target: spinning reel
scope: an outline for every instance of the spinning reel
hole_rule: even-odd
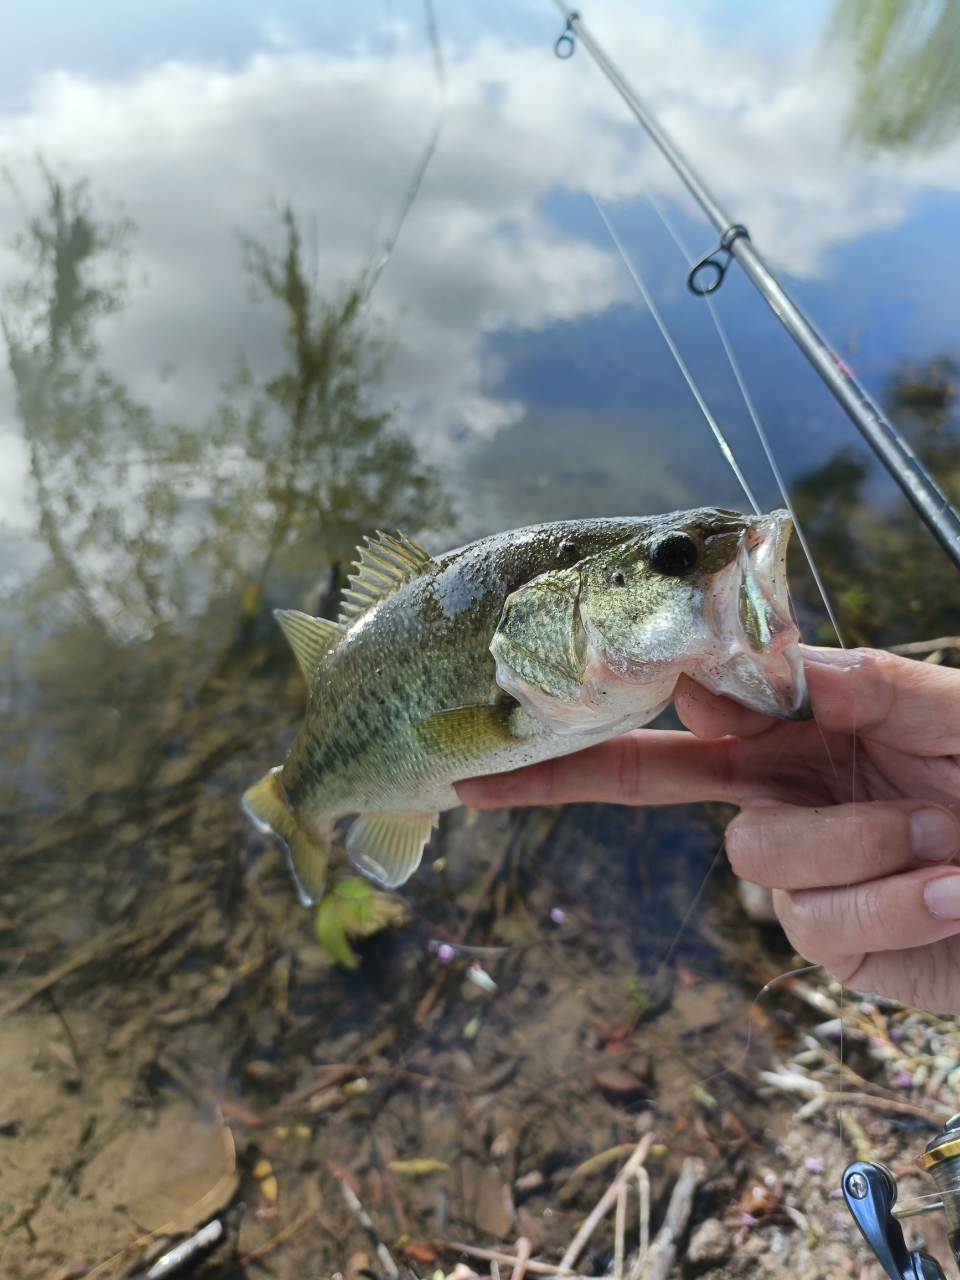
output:
[[[927,1253],[907,1250],[900,1221],[905,1218],[940,1210],[945,1212],[951,1229],[950,1242],[955,1258],[960,1266],[960,1112],[947,1121],[941,1133],[929,1143],[916,1162],[920,1169],[930,1174],[937,1188],[936,1193],[896,1204],[897,1192],[896,1182],[888,1169],[877,1162],[856,1161],[846,1167],[842,1181],[843,1194],[856,1223],[890,1280],[945,1280],[944,1272],[937,1260]]]

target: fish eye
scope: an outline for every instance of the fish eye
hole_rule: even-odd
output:
[[[692,535],[684,531],[670,531],[655,542],[650,550],[649,563],[655,572],[669,576],[682,576],[690,572],[699,564],[702,554],[702,546]]]
[[[611,576],[610,580],[613,585],[620,586],[625,585],[625,575],[620,571],[615,571]]]
[[[570,540],[565,540],[560,542],[558,549],[559,555],[567,560],[576,560],[577,552],[576,544]]]

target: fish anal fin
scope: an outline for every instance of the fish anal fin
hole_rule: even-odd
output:
[[[337,643],[344,633],[344,628],[336,623],[294,610],[278,610],[273,613],[290,644],[299,665],[309,685],[313,683],[319,663],[324,654]]]
[[[512,703],[471,705],[444,710],[421,721],[415,726],[414,732],[422,748],[434,758],[438,757],[451,764],[469,764],[497,750],[513,744],[522,733],[517,732],[519,707]]]
[[[419,575],[432,562],[429,554],[404,534],[399,533],[394,537],[378,531],[375,537],[365,537],[366,547],[358,547],[360,558],[355,564],[357,572],[349,577],[349,588],[344,592],[340,618],[341,624],[348,625],[406,583]]]
[[[316,904],[323,896],[329,852],[330,839],[329,834],[319,838],[305,831],[298,823],[281,790],[279,775],[282,765],[267,774],[243,794],[242,803],[245,813],[259,830],[273,834],[284,848],[291,873],[301,904],[306,907]]]
[[[385,887],[394,888],[404,884],[419,866],[424,848],[438,819],[438,813],[387,812],[361,814],[356,818],[347,835],[346,844],[347,853],[359,870]]]

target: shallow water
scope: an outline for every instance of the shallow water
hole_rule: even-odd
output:
[[[652,192],[696,254],[713,241],[582,54],[557,64],[551,11],[438,7],[443,86],[419,8],[316,15],[292,6],[200,26],[170,7],[123,19],[96,4],[72,39],[26,16],[0,109],[0,138],[17,190],[0,208],[8,366],[0,388],[1,707],[0,1277],[128,1275],[218,1213],[226,1238],[197,1275],[381,1276],[386,1266],[341,1189],[350,1184],[394,1258],[421,1278],[465,1260],[449,1241],[512,1250],[519,1235],[554,1264],[633,1143],[650,1131],[651,1227],[657,1231],[684,1158],[706,1158],[692,1223],[718,1222],[726,1252],[684,1261],[684,1274],[873,1273],[830,1192],[853,1139],[828,1114],[800,1125],[794,1101],[764,1089],[757,1073],[804,1050],[819,1013],[794,988],[752,1002],[761,985],[796,962],[779,927],[748,922],[720,847],[729,811],[699,805],[651,811],[595,806],[444,816],[417,877],[377,903],[384,923],[334,958],[295,896],[280,853],[241,817],[238,795],[287,751],[303,710],[304,686],[269,614],[279,604],[333,617],[352,547],[362,533],[399,524],[435,551],[486,532],[544,520],[741,502],[736,485],[608,240],[589,194],[605,201],[764,505],[781,501],[704,306],[684,289],[685,262],[645,196]],[[953,432],[950,365],[929,363],[960,349],[956,310],[957,140],[883,150],[851,142],[858,88],[829,8],[704,6],[680,20],[669,6],[604,6],[586,15],[872,393],[894,379],[937,400],[925,424]],[[732,270],[717,299],[752,393],[791,483],[859,440],[745,280]],[[847,618],[884,642],[960,629],[952,587],[917,608],[904,596],[874,619],[838,566]],[[370,275],[433,127],[443,118],[437,149],[381,275]],[[860,1115],[876,1154],[902,1160],[929,1135]],[[589,1276],[613,1267],[613,1222],[603,1222],[577,1265]],[[862,486],[874,510],[896,507],[892,482],[868,467]],[[797,600],[812,635],[821,617],[801,591]],[[640,1242],[632,1190],[626,1253]],[[567,1182],[586,1160],[617,1148],[607,1162]],[[882,1066],[864,1053],[855,1068],[872,1079]]]

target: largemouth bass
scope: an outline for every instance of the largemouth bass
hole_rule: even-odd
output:
[[[367,538],[337,624],[294,611],[276,611],[308,683],[306,718],[285,762],[244,793],[244,808],[256,825],[283,841],[300,899],[306,906],[322,897],[333,828],[340,818],[357,814],[346,836],[346,851],[358,869],[384,886],[401,886],[417,868],[439,813],[459,804],[453,783],[574,752],[649,722],[669,703],[681,673],[752,708],[789,720],[809,715],[797,631],[788,609],[784,559],[792,522],[784,510],[756,518],[721,509],[703,509],[650,518],[585,520],[545,524],[489,537],[434,559],[404,535]]]

